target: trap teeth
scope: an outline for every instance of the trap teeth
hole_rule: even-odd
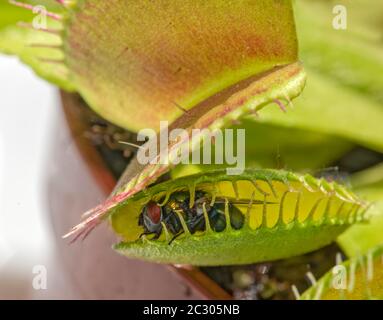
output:
[[[158,262],[203,265],[219,265],[244,264],[277,259],[305,253],[329,244],[351,225],[368,218],[362,201],[355,196],[351,197],[346,193],[347,189],[333,182],[330,188],[325,181],[308,176],[301,176],[282,171],[260,170],[247,169],[241,176],[227,177],[225,169],[183,177],[153,186],[127,200],[114,211],[111,217],[112,226],[117,233],[126,240],[115,248],[127,256]],[[141,203],[146,204],[151,199],[161,199],[162,210],[173,210],[179,222],[179,230],[164,220],[162,226],[162,233],[159,238],[152,238],[149,244],[136,240],[135,233],[142,234],[142,227],[137,226],[137,217],[142,209]],[[193,220],[198,214],[194,207],[202,204],[200,220]],[[215,199],[213,204],[211,190],[215,190]],[[334,189],[343,192],[329,192]],[[213,216],[215,209],[219,215]],[[175,199],[180,202],[174,206]],[[188,201],[193,202],[191,209]],[[194,222],[205,222],[200,225]],[[168,202],[162,201],[166,197]]]

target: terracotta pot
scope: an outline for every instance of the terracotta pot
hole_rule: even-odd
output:
[[[70,245],[60,237],[79,221],[82,213],[103,201],[111,191],[116,182],[97,151],[84,136],[85,124],[82,119],[78,96],[62,92],[62,113],[57,121],[50,149],[50,159],[47,169],[48,174],[46,199],[49,209],[55,234],[57,249],[65,271],[69,275],[72,287],[78,293],[80,298],[89,299],[195,299],[206,298],[227,299],[231,297],[208,277],[197,269],[178,269],[172,266],[158,265],[130,259],[120,256],[111,249],[111,245],[117,241],[111,229],[105,224],[93,231],[85,241]]]

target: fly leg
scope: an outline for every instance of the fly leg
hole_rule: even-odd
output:
[[[184,231],[182,231],[177,234],[173,236],[173,237],[168,244],[169,245],[171,245],[173,241],[177,239],[178,237],[184,233]]]
[[[140,240],[143,236],[150,235],[154,235],[153,239],[152,237],[151,240],[155,240],[159,238],[161,234],[161,232],[142,232],[144,233],[140,234],[139,238]]]

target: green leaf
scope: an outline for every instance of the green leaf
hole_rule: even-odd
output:
[[[348,230],[338,238],[338,243],[349,257],[354,257],[365,253],[373,247],[383,244],[383,165],[378,165],[378,166],[360,173],[352,179],[356,192],[366,199],[374,203],[373,210],[374,214],[369,222],[364,225],[354,226]]]
[[[60,36],[29,28],[22,27],[15,25],[19,22],[30,22],[35,16],[28,10],[16,7],[7,3],[0,3],[0,51],[7,54],[16,55],[25,63],[29,65],[39,76],[69,91],[74,89],[69,80],[69,72],[66,66],[62,63],[56,63],[51,61],[60,61],[64,59],[64,54],[62,48],[62,41]],[[47,28],[58,29],[62,27],[60,23],[48,20]],[[43,2],[39,1],[39,5],[45,5],[47,9],[58,7],[47,1]],[[50,3],[52,6],[46,6]]]
[[[383,42],[381,1],[377,0],[334,1],[310,0],[295,1],[295,9],[301,58],[304,62],[308,77],[307,87],[303,93],[294,103],[295,108],[284,115],[272,109],[265,110],[258,121],[290,128],[297,128],[315,131],[319,133],[333,135],[379,151],[383,151],[383,128],[381,124],[383,120]],[[346,6],[348,17],[347,30],[335,30],[332,25],[334,17],[333,8],[338,4]]]
[[[240,124],[229,128],[236,130],[241,129],[245,130],[246,143],[245,154],[247,167],[286,169],[298,172],[313,172],[327,167],[352,148],[353,144],[343,139],[309,130],[305,130],[293,127],[289,128],[250,120],[245,120]],[[226,146],[225,151],[230,154],[235,154],[237,147],[237,140],[234,138],[234,145]],[[276,104],[267,108],[279,108]],[[207,166],[210,171],[212,166]],[[224,164],[224,168],[230,165]],[[262,111],[260,117],[264,116]]]
[[[111,212],[110,220],[115,231],[122,239],[122,243],[117,245],[115,249],[126,256],[155,262],[200,265],[220,265],[243,264],[279,259],[293,256],[312,251],[328,244],[349,226],[368,217],[365,209],[367,204],[338,184],[315,179],[309,175],[303,176],[279,170],[247,170],[241,174],[234,176],[227,175],[226,170],[213,171],[168,181],[151,187],[118,204]],[[151,235],[140,237],[143,233],[148,232],[147,225],[141,222],[149,204],[153,207],[153,202],[162,207],[161,221],[166,225],[160,227],[158,237]],[[204,211],[204,221],[210,220],[204,229],[193,232],[194,228],[193,218],[202,200],[206,206],[210,205],[211,209]],[[215,222],[216,210],[225,216],[225,227],[217,231]],[[178,215],[182,226],[181,231],[175,231],[176,225],[173,219]],[[242,216],[242,223],[238,224],[239,216]],[[222,207],[227,200],[227,206]]]
[[[171,169],[174,159],[181,153],[181,161],[189,157],[192,152],[201,146],[201,142],[211,138],[211,133],[229,126],[251,112],[257,112],[273,101],[284,99],[292,100],[299,95],[304,87],[306,78],[304,70],[298,62],[283,67],[277,68],[272,72],[267,72],[259,76],[253,81],[246,81],[214,96],[205,103],[199,105],[183,115],[168,128],[169,132],[175,129],[183,129],[187,136],[175,141],[170,141],[158,147],[161,137],[161,133],[151,138],[142,148],[147,151],[155,149],[155,154],[150,158],[148,163],[140,163],[138,159],[133,159],[120,179],[113,195],[104,203],[90,210],[83,221],[72,229],[66,236],[70,236],[74,234],[87,234],[89,229],[92,229],[104,220],[109,214],[110,210],[138,192],[146,188]],[[192,134],[196,128],[199,134]]]
[[[313,286],[302,295],[301,300],[383,300],[383,246],[377,246],[369,251],[366,255],[353,258],[346,262],[335,267],[325,275]]]
[[[28,11],[11,5],[8,2],[4,1],[5,2],[0,2],[0,30],[9,25],[12,25],[20,21],[24,21],[29,20],[34,16]]]
[[[297,42],[291,0],[254,1],[242,0],[160,0],[126,1],[84,0],[78,2],[78,8],[70,11],[64,37],[66,61],[77,89],[91,107],[106,119],[132,131],[137,131],[143,128],[152,128],[159,132],[159,123],[166,120],[172,122],[183,114],[182,109],[190,110],[212,96],[247,79],[249,80],[262,72],[269,71],[275,67],[297,62]]]
[[[381,8],[382,4],[380,0],[343,0],[337,1],[309,0],[295,1],[296,19],[301,57],[305,65],[317,72],[321,73],[340,83],[361,93],[383,105],[383,12]],[[336,16],[333,10],[336,5],[343,5],[347,12],[347,30],[338,30],[333,27],[333,21]]]
[[[234,130],[241,129],[245,129],[245,140],[246,142],[244,155],[246,168],[268,168],[292,170],[296,172],[318,174],[322,169],[330,166],[338,159],[353,148],[353,144],[345,140],[336,137],[300,129],[283,127],[270,124],[259,123],[251,120],[244,120],[239,124],[229,128]],[[171,177],[175,178],[205,171],[210,171],[214,169],[223,169],[235,166],[224,161],[224,164],[218,165],[213,160],[211,164],[202,165],[180,164],[171,170]],[[235,137],[232,145],[224,145],[224,154],[228,154],[237,155],[237,140]],[[211,155],[215,154],[215,145],[212,145]]]
[[[316,72],[311,69],[306,69],[308,76],[308,81],[305,89],[300,97],[293,102],[294,108],[290,108],[285,115],[275,108],[268,108],[264,110],[259,118],[255,120],[267,123],[284,126],[290,128],[297,128],[316,131],[321,133],[334,135],[371,148],[379,151],[383,151],[383,111],[383,106],[352,89],[346,87],[331,79]]]

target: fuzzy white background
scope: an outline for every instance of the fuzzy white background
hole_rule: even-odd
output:
[[[29,68],[24,66],[15,58],[0,55],[0,299],[20,299],[73,298],[77,296],[66,286],[67,282],[54,252],[49,215],[44,205],[43,188],[44,180],[44,163],[49,160],[46,149],[55,116],[58,111],[58,98],[57,89],[44,81],[37,78]],[[46,268],[47,274],[46,289],[36,290],[33,285],[33,280],[36,275],[33,271],[39,270],[39,266]]]

